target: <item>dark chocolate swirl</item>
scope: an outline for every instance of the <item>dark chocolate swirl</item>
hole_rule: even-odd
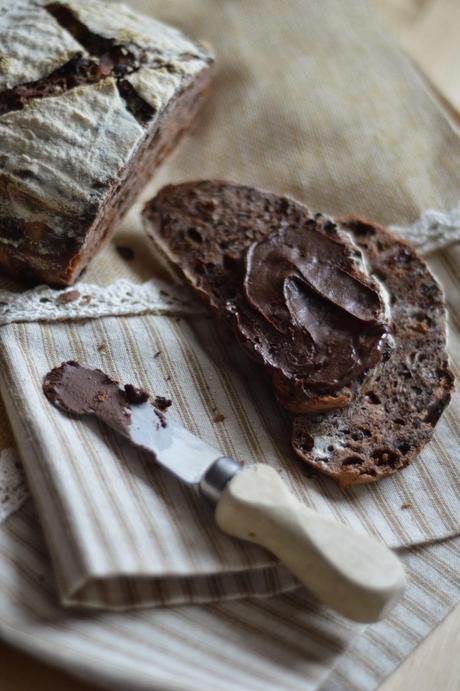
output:
[[[334,230],[330,233],[316,223],[307,227],[281,230],[250,246],[246,254],[244,288],[247,303],[263,318],[264,327],[257,348],[266,363],[280,369],[291,379],[306,379],[309,385],[328,391],[333,391],[358,379],[363,373],[376,365],[382,357],[382,349],[388,330],[384,314],[384,306],[377,283],[371,280],[358,264],[358,250]]]

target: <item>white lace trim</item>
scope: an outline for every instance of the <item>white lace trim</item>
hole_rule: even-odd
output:
[[[426,210],[416,222],[408,226],[390,226],[390,230],[399,235],[405,240],[409,242],[423,254],[428,254],[432,252],[446,247],[455,242],[460,240],[460,204],[450,211],[446,212],[435,210]]]
[[[73,288],[59,290],[43,286],[21,292],[15,292],[5,289],[0,289],[0,326],[13,322],[53,321],[103,317],[108,316],[123,316],[145,314],[183,315],[206,314],[204,308],[192,299],[187,289],[157,279],[148,281],[142,284],[135,284],[126,279],[121,279],[105,287],[89,284],[79,283]],[[390,226],[391,230],[412,244],[424,255],[460,240],[460,204],[449,212],[430,210],[425,211],[416,223],[406,226]]]
[[[125,279],[120,279],[105,287],[89,284],[79,283],[73,288],[62,290],[53,289],[46,286],[39,286],[33,289],[16,293],[9,290],[0,290],[0,326],[13,322],[30,321],[52,321],[121,315],[152,314],[180,314],[187,315],[204,313],[204,309],[192,300],[187,290],[159,280],[153,280],[140,284],[135,284]]]
[[[4,521],[14,512],[19,509],[22,504],[30,495],[25,476],[17,451],[13,448],[7,448],[0,451],[0,524]]]

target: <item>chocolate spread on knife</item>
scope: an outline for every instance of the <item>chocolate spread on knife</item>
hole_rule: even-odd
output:
[[[379,362],[382,357],[382,347],[389,331],[384,315],[384,307],[377,284],[370,280],[352,256],[352,247],[332,227],[329,233],[313,223],[307,228],[283,228],[249,247],[245,259],[244,298],[263,320],[263,337],[258,344],[258,349],[265,362],[283,370],[288,377],[308,377],[310,384],[326,390],[334,390],[350,383]]]
[[[68,361],[50,371],[45,377],[43,385],[44,393],[53,404],[67,412],[76,415],[94,414],[98,418],[125,436],[130,438],[131,420],[133,406],[138,406],[148,401],[150,395],[145,391],[128,384],[123,388],[101,370],[85,368],[75,361]],[[160,427],[167,427],[166,419],[162,412],[154,409]]]

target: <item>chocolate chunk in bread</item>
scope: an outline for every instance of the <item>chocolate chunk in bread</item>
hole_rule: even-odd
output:
[[[346,485],[375,481],[404,467],[431,438],[436,422],[449,401],[453,382],[446,355],[445,309],[442,291],[427,267],[413,249],[380,226],[354,217],[337,222],[320,215],[312,216],[304,206],[287,198],[222,181],[203,181],[165,187],[144,209],[145,228],[165,257],[208,304],[223,323],[229,324],[243,346],[270,374],[282,404],[291,409],[306,407],[309,413],[293,417],[293,450],[308,464]],[[306,255],[305,235],[312,232],[337,239],[344,252],[333,256],[335,272],[317,274],[318,264],[328,256],[314,245],[311,265],[306,267],[302,258],[289,256],[295,250]],[[307,341],[285,329],[286,308],[293,320],[316,339],[315,330],[326,322],[326,330],[315,343],[316,356],[312,356]],[[314,362],[314,369],[306,369],[304,379],[292,377],[285,360],[292,355],[295,367]],[[265,242],[291,245],[286,253],[271,255]],[[363,353],[360,361],[354,363],[345,350],[351,344]],[[255,273],[251,268],[255,247],[263,256]],[[325,333],[337,346],[330,352],[321,340]],[[282,292],[275,290],[281,268],[288,280],[282,282]],[[349,364],[351,379],[347,387],[341,385]],[[352,337],[340,320],[345,315],[345,322],[353,322]],[[334,333],[334,327],[343,330],[338,341]],[[337,356],[336,363],[327,363],[328,356]],[[273,348],[266,358],[267,341]],[[380,302],[385,301],[385,319]],[[261,280],[248,286],[255,277]],[[370,369],[359,366],[363,361]]]
[[[389,343],[384,304],[380,286],[368,275],[358,249],[334,222],[322,215],[312,216],[304,206],[292,200],[250,188],[221,182],[204,182],[165,187],[145,209],[148,232],[170,260],[223,320],[230,326],[250,355],[258,361],[269,375],[284,406],[296,412],[324,410],[348,404],[366,377],[381,360]]]
[[[364,255],[370,269],[387,288],[391,309],[391,331],[395,346],[390,358],[382,362],[374,379],[364,385],[359,398],[351,402],[347,408],[321,415],[299,416],[294,420],[292,442],[295,452],[305,461],[323,473],[331,476],[343,485],[367,483],[391,474],[408,464],[431,438],[436,423],[449,401],[453,384],[453,376],[448,365],[446,347],[445,305],[442,291],[425,263],[411,247],[396,238],[383,227],[358,218],[347,218],[341,222],[352,234]]]
[[[207,49],[192,42],[175,29],[137,13],[123,5],[85,0],[44,4],[26,0],[10,3],[0,1],[0,265],[10,273],[55,284],[72,284],[100,246],[112,235],[118,222],[156,167],[174,147],[181,135],[189,129],[206,93],[209,82],[212,57]]]

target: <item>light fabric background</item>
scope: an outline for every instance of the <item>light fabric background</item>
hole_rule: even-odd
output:
[[[458,206],[460,147],[457,134],[443,117],[418,74],[375,21],[366,3],[357,1],[312,3],[290,2],[287,14],[280,3],[252,2],[173,2],[142,3],[161,17],[181,25],[195,37],[204,36],[214,42],[219,56],[215,87],[197,128],[144,194],[144,199],[165,181],[216,175],[252,183],[292,194],[316,209],[334,213],[358,212],[401,227],[414,223],[428,207],[448,212]],[[25,384],[23,362],[36,365],[35,388],[47,358],[74,349],[83,357],[115,367],[123,361],[123,370],[157,386],[161,381],[146,348],[128,348],[128,356],[115,328],[108,328],[114,347],[105,361],[97,350],[98,338],[83,339],[83,334],[104,327],[103,320],[96,326],[68,323],[62,326],[33,324],[4,326],[0,334],[5,346],[2,372],[4,393],[56,565],[66,530],[53,524],[53,502],[47,502],[51,493],[72,517],[67,534],[77,575],[94,577],[88,541],[94,539],[94,525],[89,531],[79,530],[80,513],[70,500],[80,484],[70,484],[72,463],[64,464],[53,433],[42,435],[36,422],[45,412],[41,403],[35,410],[20,392],[23,386],[38,402],[34,384]],[[408,544],[451,535],[458,531],[455,489],[459,473],[452,463],[458,448],[457,416],[453,407],[425,457],[395,479],[365,491],[351,511],[330,481],[320,480],[316,491],[294,460],[288,471],[308,500],[360,524],[363,529],[377,530],[392,544]],[[9,519],[7,531],[3,609],[6,635],[49,654],[63,627],[68,631],[62,663],[82,670],[91,655],[101,664],[101,650],[88,632],[100,619],[77,615],[77,631],[71,615],[54,610],[59,624],[50,646],[46,635],[53,627],[51,613],[41,604],[40,565],[36,577],[30,567],[30,544],[38,539],[9,528],[17,521],[37,525],[33,512]],[[402,609],[395,612],[394,626],[378,637],[376,626],[355,642],[367,646],[369,635],[380,651],[396,633],[405,640],[404,655],[441,619],[459,596],[454,567],[456,541],[449,540],[444,547],[422,547],[411,567],[412,589]],[[264,616],[276,600],[265,600],[258,618],[254,603],[227,603],[229,615],[203,608],[167,610],[173,619],[181,612],[176,634],[184,628],[182,617],[193,611],[192,620],[210,610],[213,630],[235,641],[239,653],[247,648],[246,629],[250,627],[258,665],[243,666],[242,678],[249,688],[265,683],[268,666],[275,678],[288,680],[285,651],[274,658],[270,637],[281,623]],[[139,283],[155,275],[165,278],[164,272],[145,256],[145,241],[140,232],[137,211],[130,212],[117,239],[135,248],[138,260],[127,266],[109,246],[91,266],[84,280],[104,286],[123,276]],[[231,382],[240,387],[241,375],[232,353],[225,348],[210,351],[211,323],[195,321],[195,331],[186,324],[177,325],[176,353],[187,343],[203,369],[231,374]],[[294,656],[306,688],[316,688],[358,632],[346,623],[344,641],[336,649],[337,659],[329,654],[326,639],[318,634],[324,667],[317,673],[300,644],[305,629],[289,626],[282,630],[293,644]],[[458,369],[458,247],[431,256],[431,264],[448,289],[451,312],[451,358]],[[242,409],[257,412],[262,438],[272,426],[272,397],[260,382],[244,379],[237,398]],[[229,413],[219,429],[210,422],[213,406],[206,402],[193,411],[211,434],[222,435],[224,445],[245,437],[231,425],[239,418],[224,387]],[[174,640],[175,663],[189,664],[208,645],[194,625]],[[200,658],[201,671],[187,682],[184,671],[182,688],[193,688],[215,679],[222,669],[217,656],[217,637],[214,657]],[[140,593],[117,586],[109,592],[97,582],[88,601],[133,604]],[[158,683],[170,662],[152,656],[148,646],[144,655],[153,662],[133,679],[135,685]],[[401,659],[395,651],[380,668],[358,674],[357,688],[370,688]],[[106,667],[119,660],[119,644],[98,633],[96,637],[109,652]],[[293,598],[307,629],[315,628],[300,590]],[[100,501],[100,464],[79,453],[79,459],[98,479],[96,495]],[[76,592],[62,566],[57,572],[63,597]],[[188,363],[187,373],[202,400],[205,382]],[[26,577],[16,589],[13,565],[20,563],[18,551],[25,560]],[[124,491],[132,479],[116,454],[118,479]],[[135,640],[145,640],[161,622],[157,613]],[[108,560],[117,552],[110,543],[97,551],[97,559]],[[131,670],[139,655],[134,644],[123,664]],[[406,491],[414,493],[414,510],[401,510]],[[253,460],[273,462],[272,450],[259,455],[249,446]],[[109,631],[120,626],[118,641],[123,637],[125,619],[110,619]],[[319,626],[328,628],[329,612],[318,609]],[[233,630],[228,621],[242,616],[244,629]],[[157,323],[165,317],[151,316],[139,320],[144,325]],[[143,483],[144,502],[152,498],[152,487]],[[226,592],[220,585],[208,598],[222,597]],[[418,498],[428,499],[428,521]],[[150,584],[147,588],[150,603],[158,596]],[[83,436],[94,441],[96,436],[88,425]],[[253,592],[240,580],[239,595]],[[36,626],[27,628],[25,613],[31,614]],[[293,620],[285,599],[278,606]],[[142,493],[129,488],[138,503]],[[230,556],[241,559],[240,546]],[[248,559],[267,558],[253,552]],[[31,612],[30,597],[39,604]],[[413,614],[408,630],[407,609]],[[332,629],[339,631],[341,625],[334,620]],[[271,439],[285,439],[285,431]],[[5,431],[4,445],[12,445]],[[106,488],[106,499],[116,488]],[[206,329],[204,341],[196,335]],[[272,593],[280,584],[271,581]],[[144,476],[150,470],[140,463]],[[436,565],[428,574],[427,563]],[[223,394],[221,381],[215,390]],[[173,384],[179,392],[183,382]],[[279,431],[285,422],[278,418]]]
[[[43,395],[41,385],[46,371],[66,360],[75,359],[88,366],[98,366],[119,380],[140,385],[157,394],[169,396],[175,402],[169,414],[222,452],[245,462],[267,463],[275,467],[298,497],[324,514],[382,538],[396,548],[456,535],[460,520],[456,460],[460,454],[460,445],[452,432],[459,418],[457,397],[439,425],[434,440],[409,469],[381,483],[342,490],[325,476],[313,477],[289,449],[290,418],[274,400],[268,384],[219,335],[209,317],[146,316],[112,317],[97,320],[9,324],[0,330],[1,352],[0,380],[6,405],[56,569],[61,596],[64,603],[128,607],[141,604],[192,602],[253,594],[275,593],[294,583],[265,551],[223,535],[214,524],[211,510],[201,498],[93,420],[72,419],[50,405]],[[227,574],[265,567],[265,579],[248,577],[230,585]],[[221,422],[213,422],[218,413],[226,418]]]
[[[303,589],[261,600],[243,600],[206,605],[142,609],[121,614],[107,612],[65,611],[58,604],[52,570],[32,506],[27,505],[0,528],[0,625],[3,636],[9,641],[42,658],[110,688],[188,691],[211,689],[218,691],[290,691],[335,690],[358,691],[372,689],[390,672],[447,613],[458,597],[459,538],[404,552],[403,559],[409,576],[409,587],[403,599],[387,620],[364,628],[335,615],[309,598]]]

